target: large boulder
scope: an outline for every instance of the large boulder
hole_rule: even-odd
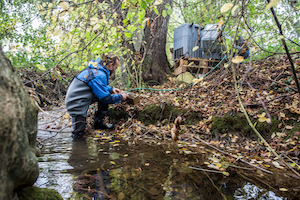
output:
[[[0,159],[1,157],[0,166],[0,199],[3,200],[14,199],[14,193],[18,190],[27,186],[33,185],[37,178],[39,173],[38,164],[36,154],[38,152],[36,147],[37,119],[38,109],[20,79],[16,74],[11,62],[6,58],[0,45]]]

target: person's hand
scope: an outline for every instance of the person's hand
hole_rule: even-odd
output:
[[[121,93],[121,94],[123,98],[123,100],[125,100],[130,96],[126,93]]]
[[[113,93],[118,94],[122,93],[121,92],[121,90],[117,88],[113,88],[112,92],[113,90]]]

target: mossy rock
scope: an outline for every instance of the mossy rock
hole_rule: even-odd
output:
[[[214,117],[212,123],[212,127],[211,129],[213,133],[218,133],[222,134],[227,133],[235,133],[237,132],[242,134],[247,137],[253,138],[257,138],[256,134],[250,126],[243,113],[239,113],[232,115],[228,113],[221,117]],[[269,124],[265,122],[258,122],[255,127],[262,136],[269,139],[272,134],[272,133],[281,131],[278,127],[280,121],[277,120],[276,117],[272,117],[272,124]]]
[[[178,115],[186,115],[185,117],[186,119],[185,124],[195,124],[199,122],[202,118],[201,114],[197,112],[192,112],[188,110],[190,109],[183,109],[181,110],[174,106],[170,103],[165,103],[167,104],[162,104],[158,105],[154,104],[146,107],[142,110],[135,109],[133,112],[134,118],[142,122],[146,125],[153,124],[155,125],[163,121],[166,123],[169,123],[169,119],[172,124]],[[128,113],[120,108],[116,108],[118,109],[111,109],[110,112],[110,116],[111,120],[113,123],[117,123],[121,120],[127,121],[128,117],[129,117]]]
[[[56,190],[52,189],[41,188],[33,187],[26,187],[17,192],[18,194],[19,200],[63,200],[63,199],[59,193]]]

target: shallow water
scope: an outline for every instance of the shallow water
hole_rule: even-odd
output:
[[[227,176],[220,174],[192,170],[189,166],[199,167],[206,157],[197,155],[185,155],[179,152],[175,147],[173,142],[166,142],[159,144],[151,144],[140,141],[135,143],[122,140],[104,132],[99,133],[96,138],[90,138],[75,140],[71,138],[70,128],[66,128],[64,133],[59,133],[39,130],[37,137],[43,145],[42,155],[39,159],[40,174],[38,179],[35,184],[38,187],[55,189],[61,194],[64,199],[108,199],[112,198],[119,199],[222,199],[268,199],[287,199],[288,198],[279,197],[273,192],[256,186],[241,178],[233,175]],[[59,118],[49,126],[46,122],[51,122],[54,116],[58,117],[66,111],[63,109],[58,109],[50,112],[48,116],[40,112],[39,119],[39,129],[44,129],[51,130],[51,128],[60,126],[63,127],[69,123],[68,120],[63,120]]]

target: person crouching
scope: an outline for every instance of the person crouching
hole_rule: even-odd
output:
[[[66,107],[69,113],[72,118],[72,137],[75,138],[80,137],[85,134],[84,130],[86,125],[87,110],[88,111],[90,105],[95,102],[98,102],[98,110],[95,114],[94,125],[94,129],[113,129],[115,125],[111,124],[105,124],[103,119],[108,113],[108,108],[109,104],[115,104],[127,99],[128,94],[124,93],[119,89],[109,86],[109,76],[115,72],[119,65],[119,60],[117,56],[111,54],[103,55],[102,61],[98,57],[96,60],[92,60],[88,63],[88,67],[79,73],[72,81],[68,88],[65,101]]]

